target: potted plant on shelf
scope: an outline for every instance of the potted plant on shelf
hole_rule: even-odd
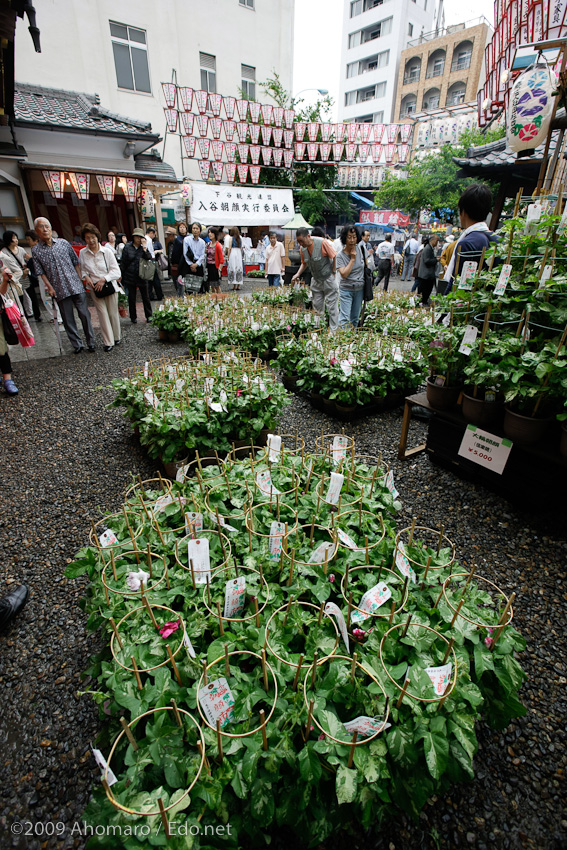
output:
[[[463,328],[446,328],[439,326],[435,326],[430,335],[422,344],[422,354],[428,363],[430,374],[426,380],[426,394],[431,407],[442,410],[451,408],[457,403],[463,384],[463,371],[467,357],[459,351],[463,335]]]

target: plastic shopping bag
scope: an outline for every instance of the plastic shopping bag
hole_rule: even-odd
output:
[[[15,303],[9,298],[4,297],[4,309],[7,316],[17,335],[19,343],[24,347],[30,347],[35,344],[35,340],[29,324],[25,316],[21,314],[19,309]]]

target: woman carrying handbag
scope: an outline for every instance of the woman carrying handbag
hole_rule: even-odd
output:
[[[13,340],[9,333],[15,334],[4,309],[4,297],[8,290],[12,277],[11,271],[3,265],[1,258],[0,261],[0,312],[2,321],[0,323],[0,370],[2,374],[5,393],[10,396],[17,395],[19,391],[12,378],[12,368],[10,358],[8,352],[8,343],[4,331],[4,325],[6,327],[8,338]]]
[[[93,224],[87,223],[82,227],[81,234],[86,243],[86,247],[80,250],[79,259],[81,277],[93,299],[99,322],[104,344],[104,350],[109,353],[115,345],[121,345],[121,330],[118,309],[118,293],[123,291],[118,283],[121,273],[112,248],[100,244],[100,232]]]

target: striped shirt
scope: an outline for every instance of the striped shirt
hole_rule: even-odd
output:
[[[51,246],[40,240],[37,245],[33,247],[32,254],[38,275],[44,274],[55,291],[58,301],[84,292],[84,286],[78,275],[75,267],[79,265],[78,257],[68,241],[59,238],[52,240]]]

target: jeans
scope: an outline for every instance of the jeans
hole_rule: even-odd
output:
[[[405,281],[409,279],[412,271],[414,262],[415,260],[416,254],[410,253],[404,257],[404,262],[402,280]]]
[[[339,326],[342,328],[349,326],[357,328],[363,301],[363,288],[355,290],[351,290],[340,287],[339,317]]]
[[[269,286],[280,286],[281,284],[281,275],[277,274],[268,274],[268,278]]]

